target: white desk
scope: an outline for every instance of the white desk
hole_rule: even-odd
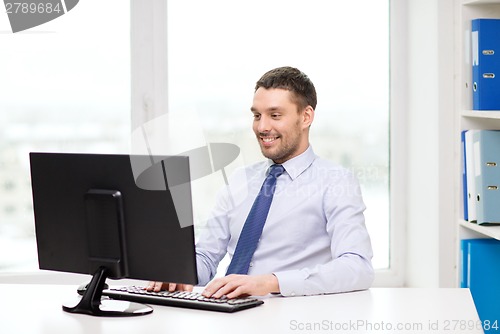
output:
[[[270,296],[264,298],[264,305],[232,314],[158,306],[154,306],[154,312],[150,315],[128,318],[103,318],[71,314],[62,311],[61,304],[76,295],[76,287],[71,285],[0,284],[0,333],[47,334],[68,333],[72,334],[145,333],[193,334],[200,333],[250,333],[255,334],[280,333],[403,333],[483,333],[476,310],[469,289],[435,289],[375,288],[365,291],[351,293],[306,297],[282,297]]]

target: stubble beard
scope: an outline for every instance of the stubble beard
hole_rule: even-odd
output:
[[[281,135],[278,139],[280,142],[278,147],[271,149],[267,149],[260,141],[260,133],[257,137],[259,141],[259,146],[260,144],[262,154],[267,158],[272,160],[276,163],[282,163],[288,160],[294,156],[299,146],[300,140],[300,136],[296,136],[292,141],[283,141],[283,137]]]

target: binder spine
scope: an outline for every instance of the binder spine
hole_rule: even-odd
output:
[[[471,39],[472,54],[473,106],[473,110],[500,110],[500,23],[500,19],[477,19],[472,20]]]

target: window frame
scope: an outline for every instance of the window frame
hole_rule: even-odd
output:
[[[389,268],[376,270],[374,286],[391,286],[400,287],[404,286],[406,277],[406,211],[408,195],[405,183],[408,168],[406,156],[408,137],[407,111],[408,100],[407,61],[408,57],[407,38],[408,34],[407,23],[407,1],[390,0],[389,59],[390,63],[389,68],[390,74],[389,85],[390,99],[389,103],[390,113],[390,163],[389,167],[390,199],[390,251]]]

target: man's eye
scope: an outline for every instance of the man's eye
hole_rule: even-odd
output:
[[[254,119],[260,119],[260,115],[259,114],[255,114],[253,115]]]
[[[274,118],[278,118],[282,115],[278,114],[272,114],[272,117]]]

